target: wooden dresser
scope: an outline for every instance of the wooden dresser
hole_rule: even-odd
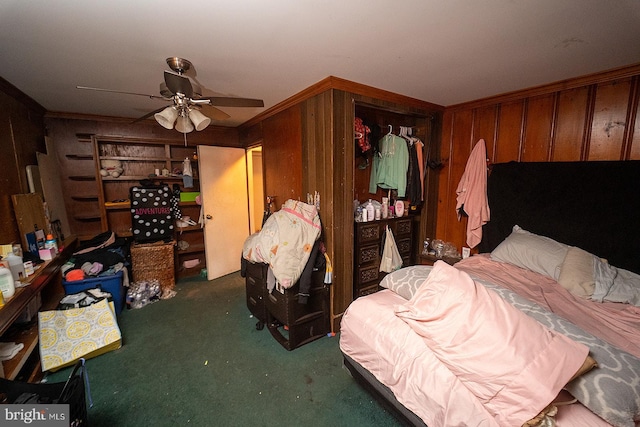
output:
[[[381,257],[384,243],[385,227],[389,226],[392,232],[400,254],[403,259],[403,266],[412,265],[412,243],[413,223],[411,217],[401,217],[361,223],[356,222],[354,232],[355,247],[354,254],[354,285],[353,290],[355,298],[379,291],[378,284],[386,274],[379,271]]]

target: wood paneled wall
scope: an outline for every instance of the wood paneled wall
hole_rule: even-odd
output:
[[[263,150],[263,168],[265,187],[264,186],[265,196],[275,196],[275,209],[278,210],[286,200],[290,199],[307,201],[303,196],[302,181],[303,177],[302,168],[301,120],[300,106],[293,106],[265,120],[262,124]]]
[[[640,64],[632,66],[450,107],[444,111],[441,147],[441,157],[445,166],[440,172],[436,237],[454,243],[459,248],[466,244],[466,219],[458,220],[455,210],[456,202],[456,189],[465,167],[469,154],[479,139],[486,140],[489,163],[499,163],[512,161],[531,162],[621,160],[640,160],[640,111],[638,107],[640,95]]]
[[[43,125],[44,108],[18,90],[8,82],[0,78],[0,168],[1,172],[0,177],[0,244],[21,243],[21,238],[16,218],[14,213],[11,195],[29,193],[26,171],[26,165],[37,165],[36,152],[46,153]]]

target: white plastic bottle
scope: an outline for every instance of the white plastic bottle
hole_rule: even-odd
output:
[[[4,267],[0,266],[0,291],[2,294],[2,296],[5,301],[13,296],[15,292],[15,286],[13,277],[12,272],[8,269]]]
[[[23,261],[22,257],[20,257],[10,252],[5,258],[9,262],[10,272],[12,273],[14,281],[18,281],[26,277]]]
[[[371,221],[375,219],[375,209],[371,199],[370,198],[365,207],[366,207],[368,220]]]

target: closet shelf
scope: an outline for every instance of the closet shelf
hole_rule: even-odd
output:
[[[188,254],[193,253],[204,252],[205,248],[204,244],[192,244],[186,249],[182,250],[178,249],[176,252],[179,254]]]
[[[96,177],[95,176],[87,175],[78,175],[74,176],[71,176],[67,177],[71,180],[76,181],[95,181],[96,179]]]
[[[93,160],[93,155],[89,154],[67,154],[66,157],[72,160]]]
[[[131,161],[146,162],[144,163],[153,162],[166,162],[167,158],[165,157],[150,157],[118,156],[100,156],[100,160],[112,160]]]
[[[113,210],[130,209],[131,206],[130,201],[126,201],[122,202],[105,202],[105,209],[108,210]]]
[[[79,201],[84,201],[82,202],[89,201],[98,201],[98,195],[72,195],[71,198],[72,200]]]
[[[179,234],[183,232],[197,231],[201,231],[202,229],[203,228],[199,225],[193,225],[195,226],[180,227],[176,227],[176,230]]]
[[[20,343],[25,346],[11,359],[1,362],[4,372],[5,377],[11,380],[15,379],[27,360],[27,355],[31,354],[38,342],[38,331],[37,327],[32,327],[28,328],[17,328],[4,335],[3,336],[3,340],[7,340],[11,342]]]
[[[195,147],[185,147],[183,141],[162,141],[144,138],[126,138],[93,136],[93,146],[98,198],[94,208],[100,212],[100,225],[103,232],[109,230],[114,232],[120,237],[131,237],[135,234],[131,216],[131,187],[142,186],[147,183],[167,185],[171,188],[180,188],[181,191],[198,192],[200,188],[200,181],[198,177],[198,161],[193,158]],[[204,231],[197,225],[183,228],[173,227],[172,237],[184,240],[190,247],[184,251],[175,251],[174,265],[176,276],[183,277],[197,275],[200,268],[181,270],[175,267],[192,258],[200,258],[200,267],[207,265],[204,256]],[[109,161],[120,162],[123,169],[122,175],[118,177],[102,176],[100,169],[100,161]],[[184,158],[190,158],[193,177],[193,187],[185,188],[183,174],[170,174],[175,170],[183,171]],[[185,216],[189,215],[193,220],[198,217],[199,206],[194,202],[178,202]],[[167,168],[170,172],[169,176],[154,175],[153,171]],[[82,190],[85,194],[92,191]]]
[[[116,178],[112,177],[102,177],[102,182],[125,181],[139,181],[143,180],[166,181],[182,181],[182,176],[171,176],[167,177],[161,176],[154,176],[136,175],[138,176],[130,175],[123,175]],[[198,180],[199,179],[193,176],[193,181]]]
[[[101,217],[99,213],[97,214],[86,214],[74,215],[73,217],[75,220],[82,221],[90,222],[95,221],[100,221]]]

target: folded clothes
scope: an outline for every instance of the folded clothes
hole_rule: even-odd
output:
[[[77,281],[84,280],[85,278],[85,272],[81,269],[72,269],[66,273],[65,280],[69,282],[72,281]]]
[[[24,344],[20,343],[10,342],[0,342],[0,361],[11,360],[18,352],[24,348]]]

